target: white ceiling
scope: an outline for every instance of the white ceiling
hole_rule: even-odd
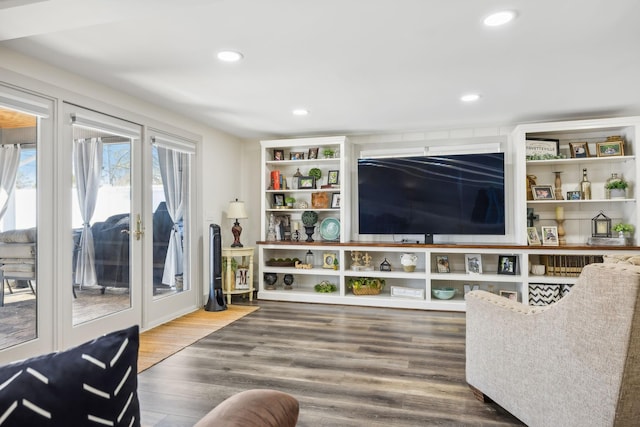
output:
[[[254,138],[338,134],[354,134],[504,125],[525,122],[607,116],[640,115],[640,0],[150,0],[0,0],[0,44],[189,116],[240,137]],[[517,9],[518,19],[501,28],[484,28],[481,21],[488,13],[502,9]],[[245,58],[236,64],[220,63],[214,56],[221,49],[241,50]],[[459,102],[460,95],[474,91],[482,94],[480,101],[470,105]],[[298,106],[311,111],[307,117],[293,117],[291,111]]]

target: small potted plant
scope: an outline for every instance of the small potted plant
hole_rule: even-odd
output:
[[[235,278],[236,272],[238,268],[238,264],[235,258],[233,257],[223,257],[222,260],[223,275],[227,278],[226,273],[228,265],[228,259],[230,258],[231,260],[230,265],[232,273],[231,276],[230,282],[228,286],[229,291],[230,290],[235,290]]]
[[[305,228],[305,232],[308,236],[305,242],[312,242],[314,241],[312,237],[315,229],[315,225],[318,220],[318,214],[314,211],[304,211],[301,216],[302,221]]]
[[[285,203],[287,207],[292,208],[294,203],[296,202],[296,199],[294,197],[288,196],[286,197],[285,198]]]
[[[624,223],[619,223],[613,226],[613,230],[619,233],[619,237],[623,238],[626,237],[630,237],[633,233],[635,228],[632,224]]]
[[[323,152],[325,158],[333,158],[335,154],[335,151],[331,149],[324,149]]]
[[[348,288],[352,291],[354,295],[378,295],[384,287],[386,283],[384,279],[379,278],[359,277],[353,277],[349,279]]]
[[[316,185],[319,183],[322,176],[322,171],[318,168],[311,168],[308,173],[308,175],[313,177],[316,179],[314,180]]]
[[[612,180],[606,183],[605,187],[609,192],[611,199],[618,198],[626,198],[626,190],[628,186],[628,182],[623,179],[618,179],[616,180]]]

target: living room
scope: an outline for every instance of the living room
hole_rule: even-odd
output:
[[[241,218],[243,245],[256,248],[253,283],[261,299],[332,303],[332,295],[314,295],[309,289],[323,278],[334,278],[339,291],[333,301],[340,304],[408,308],[464,313],[463,280],[453,300],[439,300],[431,294],[432,282],[443,286],[455,275],[437,276],[436,261],[446,255],[453,273],[465,276],[465,256],[479,251],[461,247],[435,251],[424,247],[421,236],[409,233],[373,238],[358,233],[356,161],[364,151],[396,155],[416,148],[490,146],[505,153],[506,233],[499,237],[475,235],[459,239],[436,235],[436,243],[513,244],[516,248],[482,248],[485,271],[493,272],[480,286],[499,284],[525,303],[524,290],[535,277],[526,273],[528,260],[542,265],[541,256],[561,249],[527,247],[528,208],[533,207],[534,227],[564,225],[568,243],[584,245],[591,236],[591,220],[601,209],[614,222],[638,223],[634,201],[597,201],[571,204],[528,200],[525,188],[529,168],[541,168],[538,184],[555,186],[552,167],[525,162],[523,136],[549,136],[554,123],[583,120],[620,120],[595,126],[604,137],[628,134],[625,157],[636,155],[635,116],[640,114],[636,81],[638,62],[632,54],[638,30],[630,20],[638,6],[629,0],[612,7],[599,1],[565,3],[558,11],[552,1],[533,6],[520,1],[507,8],[517,12],[513,21],[500,28],[485,28],[480,21],[498,7],[492,2],[469,2],[462,17],[453,6],[386,2],[304,6],[285,2],[269,6],[247,2],[208,4],[193,0],[181,7],[144,2],[117,11],[107,7],[102,15],[85,10],[79,24],[77,2],[63,6],[54,1],[27,2],[0,10],[2,34],[0,80],[4,88],[21,91],[51,105],[51,113],[40,116],[46,143],[41,145],[38,257],[38,276],[52,278],[52,285],[38,288],[38,300],[50,302],[39,308],[41,341],[1,352],[3,362],[71,345],[107,331],[108,324],[78,333],[70,325],[72,243],[66,241],[69,178],[63,175],[71,161],[62,147],[67,122],[61,115],[65,106],[78,106],[152,129],[193,142],[195,149],[191,260],[193,268],[189,292],[176,293],[176,299],[154,299],[148,288],[130,297],[147,329],[200,307],[207,300],[209,268],[208,226],[220,223],[225,247],[232,242],[232,219],[227,216],[230,200],[244,200],[248,218]],[[264,186],[265,156],[274,154],[259,141],[286,140],[344,136],[348,142],[339,179],[352,184],[340,188],[341,243],[382,244],[377,250],[365,245],[336,248],[340,263],[335,273],[321,267],[322,238],[316,230],[316,272],[300,273],[295,285],[306,289],[265,291],[262,274],[270,272],[261,257],[278,257],[265,231],[270,221],[263,203],[274,195]],[[403,252],[417,253],[417,273],[390,273],[388,286],[409,294],[420,288],[422,300],[390,296],[360,298],[355,304],[347,288],[351,274],[346,271],[355,252],[371,252],[377,272],[385,257],[397,271]],[[586,164],[593,187],[600,189],[609,175],[620,170],[632,182],[627,199],[636,199],[637,167],[599,166],[595,159]],[[582,176],[576,161],[563,165],[562,192],[577,190]],[[222,65],[212,56],[221,48],[241,50],[240,62]],[[496,274],[502,255],[517,258],[516,275]],[[178,15],[189,12],[200,16],[188,27],[178,27]],[[219,41],[218,45],[206,47],[208,59],[192,59],[206,49],[197,43],[202,39]],[[146,230],[154,210],[140,199]],[[561,142],[558,150],[570,160],[570,140]],[[283,43],[280,56],[265,58],[277,43]],[[294,166],[289,159],[290,143],[282,142],[287,158],[281,165]],[[56,25],[44,18],[56,10],[61,18]],[[421,245],[402,247],[402,239],[416,239]],[[305,174],[311,165],[308,158],[299,160]],[[164,44],[177,50],[154,55]],[[140,266],[152,260],[140,250]],[[255,8],[251,17],[240,12],[243,7]],[[291,254],[300,258],[307,252],[297,248]],[[469,94],[480,95],[473,101],[459,99]],[[595,153],[595,138],[589,148]]]

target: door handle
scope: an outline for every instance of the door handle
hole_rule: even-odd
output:
[[[137,214],[136,219],[136,229],[134,233],[136,240],[140,240],[141,236],[144,235],[145,227],[142,225],[141,216],[140,214]]]
[[[136,240],[140,240],[141,236],[144,235],[145,228],[142,224],[141,218],[140,214],[137,214],[136,219],[136,229],[133,233],[136,239]],[[124,229],[120,231],[121,233],[130,235],[131,231],[128,229]]]

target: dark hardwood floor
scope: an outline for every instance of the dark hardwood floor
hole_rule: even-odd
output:
[[[465,381],[465,318],[463,313],[435,312],[411,310],[257,301],[261,309],[227,326],[138,375],[143,426],[189,426],[223,400],[235,393],[252,388],[274,388],[294,395],[300,402],[299,426],[309,427],[338,426],[510,426],[523,424],[499,407],[477,401]]]

